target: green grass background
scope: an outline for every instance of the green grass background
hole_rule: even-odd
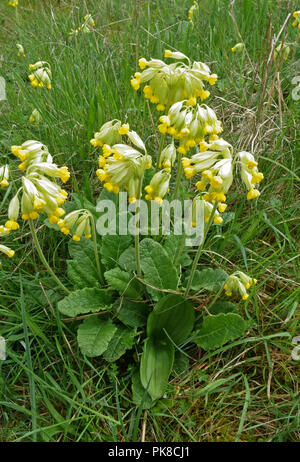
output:
[[[192,59],[207,62],[220,78],[207,103],[213,107],[224,126],[224,137],[239,150],[247,150],[257,153],[264,176],[259,201],[247,202],[242,184],[238,180],[228,198],[230,216],[217,239],[212,232],[199,264],[248,272],[258,279],[256,295],[238,307],[250,324],[246,337],[209,354],[192,347],[187,350],[192,359],[188,368],[179,375],[174,372],[165,397],[151,410],[142,410],[133,403],[131,394],[132,352],[113,366],[98,358],[91,360],[82,356],[76,342],[76,322],[64,322],[56,310],[55,293],[50,289],[53,284],[35,253],[27,225],[1,242],[17,250],[12,261],[1,257],[0,284],[0,334],[7,340],[8,358],[0,363],[0,441],[297,441],[300,435],[299,398],[299,362],[292,359],[292,338],[299,334],[299,203],[299,102],[292,99],[293,77],[300,75],[298,35],[290,20],[282,35],[292,50],[288,60],[267,66],[270,38],[278,34],[287,16],[296,9],[296,0],[200,0],[193,30],[185,19],[192,1],[158,0],[41,1],[20,0],[17,11],[1,0],[0,9],[0,74],[6,81],[7,101],[0,101],[0,164],[8,162],[16,169],[9,147],[31,139],[38,139],[48,146],[57,164],[68,164],[72,174],[69,188],[90,200],[98,196],[101,187],[96,177],[97,158],[88,140],[102,123],[113,118],[128,122],[146,141],[151,155],[156,155],[157,145],[145,99],[130,88],[130,77],[136,70],[136,57],[162,58],[164,49],[180,50]],[[49,262],[58,275],[65,278],[68,239],[40,223],[39,237]],[[53,74],[53,91],[33,89],[27,79],[28,65],[39,60],[49,61]],[[96,22],[95,32],[69,40],[68,32],[83,23],[83,16],[91,12]],[[13,182],[7,191],[0,191],[0,222],[5,222],[9,191],[14,190]],[[38,127],[29,123],[28,119],[34,107],[40,111],[43,120]],[[249,54],[235,55],[230,49],[243,38]],[[16,42],[23,45],[27,57],[17,58]]]

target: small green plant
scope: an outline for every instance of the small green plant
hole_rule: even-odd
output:
[[[22,175],[15,178],[16,192],[8,207],[8,219],[0,232],[4,235],[18,228],[19,215],[28,222],[36,248],[41,260],[65,295],[58,303],[59,312],[71,318],[84,317],[78,328],[78,343],[83,355],[90,357],[102,356],[107,361],[116,361],[127,351],[135,348],[140,366],[138,376],[134,374],[133,395],[150,402],[163,396],[174,364],[175,351],[182,353],[187,344],[194,344],[205,350],[212,350],[244,335],[247,325],[235,304],[224,299],[223,294],[230,297],[237,293],[244,301],[255,292],[256,279],[238,270],[229,275],[221,268],[206,267],[198,270],[198,262],[203,252],[208,234],[219,230],[227,207],[226,197],[238,169],[248,191],[247,200],[256,199],[260,194],[256,186],[264,179],[253,154],[243,151],[235,154],[233,147],[220,136],[223,128],[213,109],[201,102],[211,95],[204,85],[214,85],[218,77],[202,62],[192,62],[183,53],[166,50],[165,57],[176,60],[170,64],[158,59],[139,59],[141,71],[134,74],[130,84],[137,91],[144,84],[144,94],[160,113],[158,129],[161,135],[157,152],[152,140],[149,152],[141,138],[129,125],[118,120],[111,120],[103,125],[90,141],[96,150],[101,150],[97,175],[104,187],[94,204],[84,200],[82,206],[75,193],[67,203],[68,194],[58,182],[66,183],[70,176],[67,166],[60,167],[55,164],[47,146],[38,141],[30,140],[11,148],[13,154],[19,158]],[[52,270],[41,249],[34,223],[47,214],[46,224],[73,238],[68,243],[70,258],[66,263],[69,282],[66,286]],[[29,77],[34,87],[51,87],[51,73],[48,64],[41,61],[30,68],[35,74]],[[0,170],[2,186],[8,187],[9,172],[6,165]],[[189,206],[188,212],[181,221],[178,214],[186,200]],[[12,257],[14,252],[0,245],[0,250]],[[112,205],[112,215],[104,214],[104,208]],[[196,249],[193,259],[188,251],[192,244]],[[121,208],[121,194],[125,195],[125,208]],[[194,310],[204,302],[203,310]],[[103,223],[108,224],[103,233]]]

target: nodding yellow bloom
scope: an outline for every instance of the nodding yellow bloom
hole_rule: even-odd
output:
[[[21,160],[22,164],[19,165],[19,168],[23,171],[32,164],[36,162],[52,162],[52,157],[49,153],[47,146],[46,146],[38,141],[33,140],[29,140],[24,143],[20,146],[11,146],[11,152],[17,157]]]
[[[52,87],[51,83],[52,75],[49,63],[48,63],[44,61],[39,61],[34,64],[30,64],[29,66],[29,70],[33,72],[28,76],[32,86],[35,88],[37,87],[42,88],[46,87],[49,89],[53,88]]]
[[[19,3],[18,0],[12,0],[8,2],[8,6],[9,5],[13,7],[17,7]]]
[[[143,154],[139,151],[131,146],[124,144],[114,144],[113,146],[103,145],[103,156],[99,157],[99,168],[96,173],[100,181],[104,182],[103,187],[109,191],[118,194],[121,188],[128,190],[129,197],[129,201],[133,202],[138,199],[138,192],[140,188],[140,182],[145,170],[150,168],[152,161],[151,156],[147,155],[145,145],[137,133],[133,131],[129,131],[129,126],[126,124],[118,127],[118,136],[120,136],[120,129],[123,135],[126,133],[131,142],[145,152]]]
[[[116,119],[114,119],[102,125],[98,132],[94,133],[94,138],[89,141],[95,147],[107,145],[109,149],[113,145],[121,142],[122,138],[122,134],[127,134],[119,132],[127,131],[127,124],[122,125],[120,121]],[[129,125],[128,128],[129,130]]]
[[[85,209],[82,209],[73,211],[68,214],[62,219],[57,221],[57,225],[59,226],[62,233],[66,235],[71,234],[74,241],[78,243],[83,235],[87,239],[91,239],[91,222],[92,218],[90,212]]]
[[[205,200],[204,196],[200,194],[193,199],[192,208],[192,226],[196,226],[200,219],[204,219],[205,224],[206,222],[207,224],[209,220],[213,209],[213,204]],[[219,210],[215,210],[213,218],[213,222],[216,224],[220,224],[224,221],[223,220],[218,211]]]
[[[171,172],[171,168],[172,168],[176,160],[176,149],[174,145],[175,144],[168,144],[162,151],[160,157],[158,166],[159,168],[163,167],[167,172]]]
[[[10,258],[14,257],[15,251],[4,245],[1,245],[0,243],[0,252],[4,253],[6,255]]]
[[[143,70],[147,67],[148,63],[148,61],[144,58],[140,58],[138,62],[140,69]]]
[[[247,300],[249,296],[247,291],[252,285],[257,283],[257,280],[251,278],[241,271],[237,271],[228,277],[225,282],[224,287],[225,292],[228,297],[235,293],[239,293],[243,300]]]
[[[119,132],[122,135],[127,135],[129,131],[130,127],[129,128],[129,124],[124,124],[120,127]]]
[[[165,170],[161,170],[154,174],[149,185],[144,188],[147,193],[145,197],[148,201],[155,200],[158,204],[162,204],[164,196],[168,193],[169,189],[169,184],[171,176],[169,172]]]
[[[9,184],[9,169],[8,165],[3,165],[5,166],[0,167],[0,187],[2,188],[6,188]]]

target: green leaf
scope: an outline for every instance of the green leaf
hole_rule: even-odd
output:
[[[120,294],[126,296],[130,298],[141,299],[141,286],[139,282],[133,275],[118,268],[114,268],[105,272],[104,276],[110,286],[120,292]]]
[[[192,261],[187,252],[184,252],[184,245],[182,246],[185,236],[183,235],[177,235],[171,234],[167,236],[164,242],[164,248],[168,254],[173,264],[174,262],[175,264],[175,258],[176,258],[179,251],[181,250],[182,252],[178,260],[178,263],[183,266],[189,266],[192,262]]]
[[[138,406],[141,406],[142,409],[148,409],[152,407],[153,405],[153,401],[151,397],[147,391],[144,388],[141,383],[139,370],[137,371],[133,374],[132,379],[132,399],[134,403]]]
[[[119,262],[119,264],[124,270],[129,272],[136,271],[136,266],[135,249],[131,247],[127,249],[120,255]]]
[[[140,367],[140,376],[142,385],[149,393],[153,400],[160,398],[164,393],[168,383],[168,379],[173,366],[174,356],[174,347],[169,340],[161,340],[150,337],[145,341]]]
[[[91,241],[83,238],[80,242],[69,241],[69,245],[68,246],[70,255],[74,260],[67,260],[67,271],[69,279],[73,282],[73,284],[79,288],[90,287],[95,287],[99,282],[95,262],[95,258],[93,245]]]
[[[147,304],[139,302],[128,300],[123,300],[121,307],[117,316],[119,320],[129,327],[140,327],[146,325],[149,312],[149,307]]]
[[[133,239],[131,235],[111,235],[107,234],[102,237],[101,254],[101,258],[103,263],[107,269],[110,269],[117,266],[119,259],[120,255],[131,245]]]
[[[91,316],[83,321],[83,323],[79,325],[77,336],[78,343],[82,353],[89,357],[94,357],[99,356],[105,352],[117,329],[111,320],[107,320],[101,319],[95,316]]]
[[[188,336],[194,327],[195,316],[192,303],[188,300],[184,299],[181,295],[170,294],[160,299],[149,316],[147,324],[147,335],[158,338],[162,338],[165,330],[173,341],[174,343],[179,344],[183,342]]]
[[[106,361],[115,361],[121,357],[125,352],[128,349],[132,348],[136,334],[136,331],[128,328],[121,325],[117,327],[117,329],[114,334],[108,345],[107,350],[105,351],[103,356]]]
[[[99,282],[96,271],[95,270],[95,266],[91,267],[89,261],[88,257],[83,257],[81,262],[74,260],[67,260],[67,274],[70,281],[78,288],[91,287],[97,286]]]
[[[217,269],[208,268],[200,271],[198,270],[195,271],[191,286],[191,290],[198,291],[203,289],[216,292],[221,288],[228,276],[224,271]],[[186,286],[187,279],[185,283]]]
[[[164,248],[158,243],[148,238],[144,238],[140,244],[140,254],[141,266],[144,276],[145,281],[154,286],[161,289],[171,289],[176,290],[178,285],[178,278],[176,270]],[[152,295],[153,299],[157,300],[165,294],[147,286],[147,291]]]
[[[219,314],[220,313],[224,313],[237,312],[237,310],[236,305],[229,301],[223,300],[215,303],[214,304],[209,310],[210,314],[215,315]]]
[[[246,328],[246,324],[242,317],[234,313],[219,313],[221,314],[206,317],[203,322],[202,326],[198,332],[194,342],[205,350],[209,350],[218,348],[222,346],[226,343],[240,337],[244,334]]]
[[[75,317],[80,314],[84,314],[93,312],[97,312],[111,308],[111,304],[112,300],[110,291],[106,289],[90,288],[85,288],[70,293],[67,297],[58,302],[58,310],[65,315],[72,317]]]
[[[84,256],[88,258],[93,266],[95,266],[94,263],[95,260],[93,244],[90,239],[81,239],[80,242],[76,242],[72,240],[69,240],[68,247],[69,253],[71,257],[75,260],[79,260],[80,261]]]

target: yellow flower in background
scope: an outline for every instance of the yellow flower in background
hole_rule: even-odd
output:
[[[243,182],[248,190],[247,199],[250,200],[259,197],[260,193],[255,187],[257,185],[264,179],[263,173],[258,171],[258,164],[252,154],[244,151],[238,153],[240,161],[241,169],[241,177]]]
[[[285,44],[282,42],[281,41],[274,51],[274,58],[277,59],[279,55],[280,56],[286,61],[287,60],[290,53],[290,48],[288,44]]]
[[[16,46],[18,50],[17,56],[19,57],[24,56],[22,57],[26,57],[26,54],[25,54],[23,46],[21,44],[17,43]]]
[[[0,187],[2,188],[6,188],[9,184],[9,169],[8,165],[3,165],[5,166],[0,167]]]
[[[233,47],[232,46],[231,51],[234,53],[241,53],[243,52],[245,48],[245,44],[243,43],[238,43]]]
[[[38,87],[41,88],[46,87],[50,90],[52,87],[51,83],[52,75],[49,63],[48,63],[44,61],[39,61],[34,64],[30,64],[29,67],[29,71],[33,71],[32,72],[28,77],[31,83],[31,84],[34,88]]]
[[[293,14],[293,18],[295,19],[292,24],[293,27],[297,27],[297,28],[300,32],[300,10],[296,11],[294,11]]]
[[[12,0],[8,2],[8,6],[9,5],[13,7],[17,7],[19,3],[18,0]]]
[[[193,23],[194,17],[194,15],[197,11],[199,7],[199,6],[196,0],[194,0],[193,3],[193,4],[190,8],[188,12],[188,21],[192,23]]]
[[[29,120],[30,122],[35,123],[38,125],[41,119],[41,115],[39,111],[36,109],[34,109],[31,114],[29,118]]]

